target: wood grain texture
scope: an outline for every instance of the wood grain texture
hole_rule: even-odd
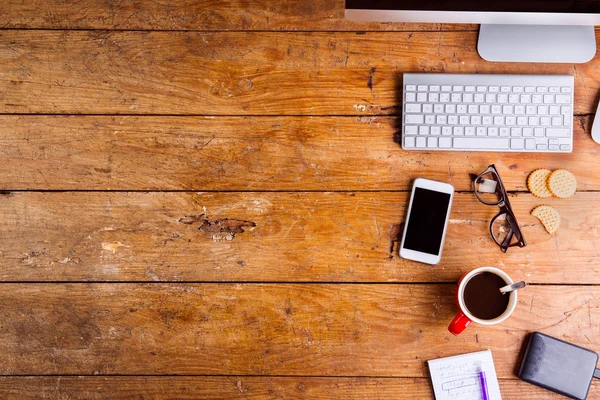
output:
[[[477,153],[404,151],[397,142],[397,117],[173,117],[125,116],[121,117],[79,116],[0,116],[0,156],[4,161],[0,166],[0,190],[305,190],[410,190],[411,180],[418,176],[426,176],[432,179],[451,182],[457,190],[471,190],[470,173],[478,173],[494,162],[501,173],[505,186],[510,190],[526,190],[526,177],[532,171],[541,167],[553,169],[566,167],[578,177],[578,190],[600,190],[600,174],[592,167],[600,157],[600,147],[590,138],[591,117],[575,117],[574,152],[570,154]]]
[[[434,398],[429,380],[424,378],[325,378],[303,377],[173,377],[66,377],[0,377],[0,396],[6,400],[38,400],[42,394],[46,400],[78,399],[103,400],[111,400],[116,398],[124,400],[152,400],[239,399],[305,399],[318,400],[336,398],[342,398],[350,400],[377,399],[422,400]],[[525,398],[533,400],[565,399],[558,395],[517,380],[499,380],[503,400],[517,400]],[[600,397],[600,385],[593,383],[587,398],[594,399]]]
[[[400,80],[402,72],[507,73],[566,73],[575,75],[575,114],[594,113],[599,86],[597,60],[581,65],[553,64],[490,63],[481,59],[476,52],[476,32],[373,32],[361,34],[341,32],[325,33],[224,32],[216,33],[167,32],[45,31],[10,30],[0,32],[0,113],[105,114],[300,115],[365,115],[397,113]]]
[[[456,194],[454,201],[442,261],[435,268],[398,258],[397,225],[404,220],[409,193],[114,193],[16,193],[0,196],[0,241],[1,279],[5,281],[241,281],[388,282],[455,282],[463,274],[481,265],[495,265],[505,270],[516,280],[543,283],[600,284],[600,275],[597,234],[600,223],[600,192],[582,192],[567,200],[549,199],[541,201],[526,193],[512,196],[511,201],[528,244],[525,249],[511,249],[506,255],[500,251],[489,236],[489,222],[498,209],[480,204],[471,193]],[[562,214],[560,233],[551,237],[529,212],[540,203],[551,204]]]
[[[476,25],[379,23],[360,23],[344,20],[344,0],[290,0],[274,2],[266,0],[247,0],[190,2],[185,0],[173,0],[157,2],[137,0],[122,2],[86,0],[76,2],[65,0],[33,1],[5,0],[0,3],[0,27],[9,28],[121,29],[148,30],[205,30],[209,31],[236,30],[286,30],[313,31],[317,30],[352,31],[380,30],[399,31],[438,30],[442,29],[455,30],[477,30]]]
[[[454,285],[288,284],[3,284],[0,294],[3,321],[0,327],[0,346],[4,359],[0,369],[2,375],[27,374],[85,374],[284,375],[428,377],[426,359],[488,349],[492,349],[497,375],[503,378],[513,378],[527,332],[540,331],[598,351],[600,346],[596,322],[600,316],[600,287],[568,286],[530,286],[519,292],[518,306],[512,316],[500,326],[474,326],[458,337],[452,336],[446,329],[456,310],[454,303]]]

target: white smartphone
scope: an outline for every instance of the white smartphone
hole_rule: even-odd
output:
[[[404,230],[399,253],[402,258],[413,260],[429,264],[436,264],[440,261],[454,193],[454,188],[451,184],[419,178],[414,181]]]

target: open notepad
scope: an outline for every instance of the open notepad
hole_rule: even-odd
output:
[[[489,400],[501,400],[501,396],[492,357],[491,350],[484,351],[437,359],[428,361],[432,382],[436,400],[483,400],[481,382],[479,376],[479,371],[484,371],[486,376],[488,397]]]

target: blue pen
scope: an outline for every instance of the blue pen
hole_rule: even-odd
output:
[[[483,397],[483,400],[489,400],[488,395],[488,391],[485,373],[484,371],[480,370],[479,372],[479,376],[481,384],[481,388]]]

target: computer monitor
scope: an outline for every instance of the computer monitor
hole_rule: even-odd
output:
[[[400,22],[475,23],[482,23],[479,34],[478,51],[481,57],[489,61],[524,62],[555,62],[582,63],[592,59],[596,51],[594,24],[600,24],[600,0],[499,0],[493,1],[475,0],[346,0],[346,19],[357,21]]]

